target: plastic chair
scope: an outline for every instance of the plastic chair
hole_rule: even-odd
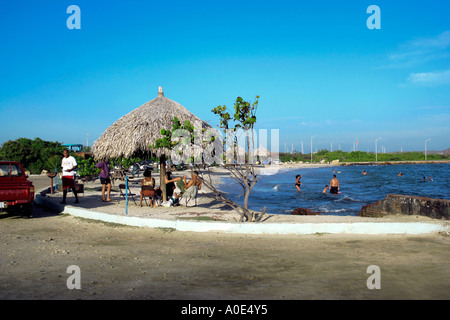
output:
[[[119,185],[120,193],[120,197],[123,197],[125,199],[126,196],[131,197],[136,205],[138,205],[137,204],[134,197],[135,195],[135,194],[131,192],[130,188],[128,186],[128,190],[126,191],[126,186],[125,184],[121,184]],[[120,199],[119,197],[119,201],[120,203]],[[128,191],[128,194],[127,192]]]
[[[155,196],[155,192],[154,187],[150,186],[142,186],[141,189],[141,195],[144,200],[147,206],[148,204],[146,198],[148,197],[152,204],[153,200],[154,196]]]
[[[83,194],[83,198],[84,196],[84,184],[76,183],[75,184],[75,190],[78,195],[81,193]]]

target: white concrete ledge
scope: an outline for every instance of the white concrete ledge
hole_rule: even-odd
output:
[[[441,232],[448,232],[449,228],[448,222],[435,221],[429,222],[353,222],[355,223],[341,222],[303,223],[273,223],[267,222],[253,223],[225,222],[213,221],[209,222],[201,221],[171,220],[137,217],[104,213],[78,208],[68,205],[64,206],[56,204],[40,195],[36,195],[36,202],[53,210],[66,213],[79,217],[107,222],[139,227],[162,228],[172,228],[180,231],[203,232],[218,232],[248,234],[294,234],[298,235],[305,234],[327,233],[334,234],[369,234],[373,235],[380,234],[421,234]]]
[[[372,222],[350,223],[249,223],[227,222],[207,222],[199,221],[169,220],[124,216],[102,213],[67,206],[63,212],[79,217],[126,225],[139,227],[162,228],[172,228],[181,231],[204,232],[217,232],[251,234],[306,234],[327,233],[334,234],[338,233],[353,234],[420,234],[442,232],[447,231],[449,227],[440,222]]]

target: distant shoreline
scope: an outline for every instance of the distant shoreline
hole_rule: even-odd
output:
[[[305,162],[301,163],[297,162],[283,162],[278,165],[273,165],[261,166],[257,165],[256,168],[261,172],[267,172],[283,169],[308,168],[313,168],[347,166],[367,165],[371,166],[378,165],[387,165],[422,164],[441,164],[450,163],[450,160],[423,160],[421,161],[394,161],[362,162],[346,162],[324,163],[315,163]]]
[[[346,162],[338,163],[337,165],[343,166],[360,165],[386,165],[417,164],[435,164],[450,163],[450,160],[422,160],[420,161],[388,161],[368,162]]]

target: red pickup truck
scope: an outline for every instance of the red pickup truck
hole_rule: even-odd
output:
[[[21,216],[31,216],[33,200],[34,202],[35,190],[31,181],[28,181],[20,162],[12,161],[0,161],[0,211],[18,211]]]

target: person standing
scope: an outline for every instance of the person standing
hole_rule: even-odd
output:
[[[336,177],[336,175],[333,175],[333,178],[331,180],[329,186],[331,195],[332,194],[337,194],[339,190],[340,186],[339,185],[339,181]]]
[[[302,191],[300,189],[300,185],[302,184],[300,179],[301,179],[302,176],[300,175],[296,175],[295,187],[296,187],[298,191]]]
[[[96,164],[95,166],[100,169],[100,174],[99,176],[102,187],[102,201],[110,202],[111,200],[110,196],[111,188],[111,183],[109,167],[109,160],[105,160],[107,161],[102,161]],[[106,192],[107,196],[105,200],[105,190],[106,188]]]
[[[74,181],[75,169],[77,169],[77,163],[74,157],[70,155],[68,150],[64,148],[63,154],[63,158],[61,163],[62,171],[63,194],[63,199],[61,203],[66,204],[67,188],[71,188],[74,194],[75,198],[75,203],[79,202],[76,190]]]

